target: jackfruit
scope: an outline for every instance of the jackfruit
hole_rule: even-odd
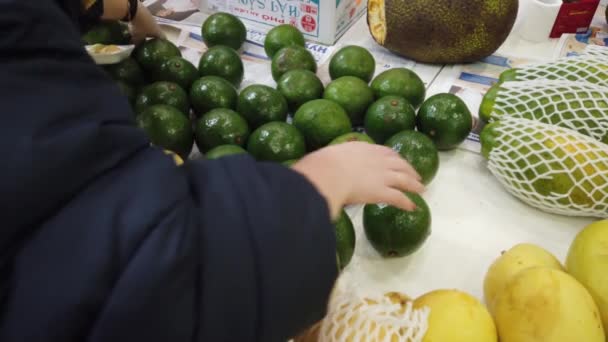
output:
[[[376,42],[395,53],[418,62],[426,63],[449,64],[464,63],[477,61],[492,54],[499,48],[509,35],[516,19],[519,5],[518,0],[473,0],[463,1],[441,0],[368,0],[367,20],[371,34]]]

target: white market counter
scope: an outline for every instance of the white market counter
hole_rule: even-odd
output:
[[[460,289],[483,301],[483,280],[488,267],[501,252],[519,243],[532,243],[543,247],[564,261],[570,244],[577,232],[594,220],[581,218],[570,218],[544,213],[521,202],[507,193],[487,169],[481,155],[459,149],[454,151],[440,153],[440,167],[437,175],[423,196],[431,209],[432,219],[432,233],[421,249],[409,257],[390,260],[382,259],[366,240],[362,225],[362,205],[349,209],[349,214],[353,220],[358,239],[353,259],[344,272],[341,282],[353,282],[363,291],[382,292],[399,291],[413,298],[436,289]]]
[[[448,152],[440,152],[440,165],[438,173],[423,196],[431,209],[432,219],[432,234],[419,251],[408,257],[391,260],[382,259],[366,240],[362,225],[362,206],[349,208],[348,212],[353,220],[358,238],[354,257],[340,279],[341,284],[349,283],[354,284],[363,291],[371,291],[376,294],[391,291],[399,291],[413,298],[436,289],[460,289],[483,301],[483,280],[488,267],[505,250],[519,243],[533,243],[550,251],[563,262],[569,247],[577,232],[595,220],[590,218],[574,218],[545,213],[525,204],[509,194],[487,169],[483,157],[470,149],[461,148]],[[536,43],[523,40],[515,30],[496,54],[540,61],[555,60],[561,42],[557,39]],[[451,72],[450,68],[460,70],[461,66],[446,66],[428,87],[427,97],[440,92],[448,92],[453,82],[442,76],[457,77],[457,73]],[[366,25],[356,25],[343,38],[342,44],[358,43],[370,39]],[[479,103],[475,100],[464,99],[475,116]],[[415,71],[428,66],[417,65]]]
[[[575,234],[582,228],[595,220],[584,218],[572,218],[544,213],[525,204],[510,195],[489,172],[481,155],[474,152],[475,148],[460,148],[453,151],[440,153],[440,167],[437,175],[423,196],[430,206],[432,217],[432,234],[421,249],[411,256],[397,259],[382,259],[372,248],[365,238],[362,225],[362,206],[351,207],[347,210],[353,221],[357,235],[355,254],[339,280],[339,284],[354,284],[361,290],[375,294],[391,291],[399,291],[413,298],[436,289],[460,289],[483,301],[483,279],[488,267],[501,252],[519,243],[533,243],[545,248],[563,261]],[[451,80],[441,78],[455,76],[451,69],[459,70],[459,66],[432,66],[417,64],[395,56],[375,44],[368,31],[365,18],[363,16],[342,38],[335,47],[327,48],[332,51],[340,46],[354,44],[366,47],[376,56],[378,63],[376,74],[389,67],[409,67],[419,74],[427,86],[427,97],[439,92],[450,91]],[[555,58],[559,40],[551,40],[541,43],[531,43],[521,39],[517,33],[513,33],[497,54],[533,60],[551,60]],[[254,82],[276,86],[270,77],[270,62],[263,60],[259,39],[248,39],[245,49],[245,80],[242,87]],[[202,43],[195,41],[196,35],[200,35],[200,28],[185,25],[181,33],[168,29],[169,39],[177,42],[178,46],[203,49]],[[329,54],[319,57],[319,77],[326,83],[329,79],[326,68]],[[202,50],[184,55],[196,65]],[[476,115],[479,103],[465,99],[472,113]]]

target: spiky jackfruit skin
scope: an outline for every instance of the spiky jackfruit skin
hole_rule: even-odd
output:
[[[518,0],[398,0],[368,0],[367,20],[370,31],[376,42],[395,53],[418,62],[436,64],[453,64],[474,62],[491,55],[501,46],[511,32],[517,15],[519,4]]]

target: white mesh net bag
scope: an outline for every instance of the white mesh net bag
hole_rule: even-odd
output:
[[[321,326],[318,342],[421,342],[428,328],[427,321],[431,310],[427,308],[413,309],[413,302],[406,297],[397,293],[389,293],[384,295],[362,296],[349,291],[336,293],[331,300],[328,313]]]
[[[541,79],[579,81],[583,81],[599,85],[608,86],[608,60],[603,54],[595,53],[573,57],[565,57],[549,63],[535,64],[507,71],[506,73],[514,74],[514,81],[527,81]]]
[[[580,133],[571,130],[526,119],[507,117],[502,120],[489,124],[482,133],[482,150],[488,161],[489,170],[510,193],[529,205],[547,212],[570,216],[579,216],[608,218],[608,146]]]
[[[335,290],[331,297],[326,317],[303,337],[297,338],[296,342],[421,342],[428,328],[428,320],[431,310],[427,307],[415,309],[412,300],[403,294],[396,292],[391,292],[383,294],[368,294],[364,295],[354,290]]]
[[[582,54],[583,55],[602,56],[600,57],[608,58],[608,48],[597,45],[587,45]]]
[[[529,119],[560,126],[574,130],[608,144],[608,88],[584,82],[540,80],[526,82],[507,82],[496,85],[498,89],[490,115],[490,122],[508,116]]]

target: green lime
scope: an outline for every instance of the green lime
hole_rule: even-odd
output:
[[[127,45],[131,43],[131,35],[127,24],[116,20],[104,20],[92,26],[82,37],[82,39],[86,45],[102,44],[105,45]]]
[[[371,87],[377,99],[389,95],[401,96],[405,98],[416,108],[420,106],[424,100],[426,95],[425,85],[417,74],[410,70],[405,68],[393,68],[385,71],[376,76],[372,82]]]
[[[322,99],[316,99],[308,102],[302,105],[295,114],[293,120],[294,126],[299,129],[305,137],[307,148],[310,151],[318,149],[325,146],[338,137],[352,131],[352,127],[351,122],[345,110],[339,105],[333,101]]]
[[[359,125],[363,123],[364,116],[367,109],[374,101],[374,95],[371,89],[367,84],[359,78],[351,76],[344,76],[329,83],[324,92],[323,98],[325,99],[334,101],[344,108],[349,116],[351,121],[355,125]]]
[[[447,150],[454,149],[466,139],[471,131],[473,123],[472,116],[466,104],[458,96],[448,93],[442,93],[432,96],[423,103],[419,110],[417,120],[417,130],[427,135],[432,139],[439,150]]]
[[[238,97],[237,110],[247,121],[252,129],[256,128],[265,123],[273,121],[285,121],[288,113],[288,107],[286,99],[282,96],[280,92],[266,85],[255,84],[249,86],[242,90]]]
[[[193,135],[191,121],[179,111],[172,106],[162,105],[154,105],[147,108],[140,114],[136,118],[137,125],[142,128],[149,138],[152,144],[178,154],[182,159],[186,159],[189,155],[193,146]]]
[[[239,50],[246,39],[246,27],[240,19],[231,14],[223,12],[211,14],[204,22],[201,29],[203,40],[208,47],[212,47],[218,45],[225,45],[237,50]]]
[[[368,204],[364,206],[363,221],[365,235],[372,246],[379,254],[386,258],[401,257],[411,255],[421,247],[431,234],[431,226],[432,220],[430,210],[423,198],[416,194],[407,193],[403,196],[406,196],[415,203],[417,208],[413,211],[405,211],[392,206],[388,206],[384,204]]]
[[[439,166],[439,156],[436,146],[430,138],[424,134],[416,131],[407,130],[396,134],[386,141],[385,145],[400,153],[403,158],[408,161],[421,177],[424,184],[428,184],[433,180],[437,173]]]
[[[222,78],[215,76],[204,76],[193,83],[189,94],[191,103],[196,115],[199,117],[211,110],[217,108],[222,108],[235,109],[238,96],[237,91],[231,83]]]
[[[355,132],[350,132],[352,133],[347,133],[336,138],[329,143],[329,145],[335,145],[348,142],[365,142],[373,144],[375,144],[374,140],[369,136],[367,134]]]
[[[181,86],[184,90],[189,91],[190,87],[198,78],[198,70],[191,62],[181,57],[175,57],[167,58],[161,65],[156,77],[157,81],[166,81],[173,82]]]
[[[294,111],[298,109],[302,104],[312,100],[321,98],[323,94],[324,88],[323,84],[316,75],[316,74],[308,70],[296,69],[298,70],[291,70],[282,75],[277,84],[277,88],[286,99],[291,110]]]
[[[229,144],[243,146],[246,142],[249,136],[250,132],[249,128],[245,120],[237,113],[231,109],[223,108],[217,108],[208,112],[195,122],[195,140],[199,150],[203,152],[217,146]]]
[[[240,146],[236,145],[220,145],[210,150],[206,153],[205,157],[210,160],[222,158],[227,156],[243,154],[247,154],[247,151]]]
[[[225,79],[232,83],[235,87],[239,86],[243,79],[244,73],[244,68],[243,63],[238,53],[231,47],[221,45],[217,45],[210,48],[203,54],[199,62],[199,71],[201,76],[217,76]]]
[[[346,212],[342,209],[340,216],[334,223],[336,238],[336,249],[338,266],[339,270],[343,270],[350,262],[354,254],[356,242],[356,236],[353,224],[350,218]]]
[[[145,79],[144,74],[138,63],[131,56],[118,63],[104,66],[104,70],[116,81],[123,81],[128,84],[136,87],[145,84]]]
[[[140,113],[150,106],[160,104],[170,105],[180,111],[185,117],[189,117],[190,107],[187,92],[177,84],[172,82],[156,82],[144,87],[138,95],[135,101],[135,109],[136,113]]]
[[[376,101],[369,107],[365,116],[365,130],[373,139],[380,143],[384,143],[390,137],[399,132],[406,130],[414,130],[416,123],[416,113],[414,107],[404,98],[400,96],[389,95],[381,98]]]
[[[290,70],[294,70],[298,69],[309,70],[315,74],[317,70],[317,65],[312,53],[302,46],[292,45],[281,49],[275,53],[271,63],[271,70],[272,76],[275,81],[278,81],[283,74]]]
[[[282,24],[272,28],[267,34],[264,43],[264,47],[267,57],[272,58],[276,52],[285,47],[294,45],[304,47],[305,45],[305,40],[303,34],[294,26],[287,24]]]
[[[371,81],[375,72],[376,63],[372,54],[366,49],[360,46],[350,45],[342,48],[331,58],[329,66],[329,71],[331,79],[334,80],[344,76],[350,76],[357,77],[367,83]]]
[[[182,57],[181,52],[177,46],[168,40],[157,38],[152,38],[138,45],[135,49],[132,54],[136,60],[146,73],[151,74],[153,80],[155,75],[158,73],[161,65],[164,61],[172,57]]]
[[[285,122],[280,122],[270,122],[263,125],[258,128],[252,133],[248,143],[247,149],[252,156],[261,161],[268,161],[283,162],[289,160],[301,158],[306,152],[304,137],[295,127]]]

